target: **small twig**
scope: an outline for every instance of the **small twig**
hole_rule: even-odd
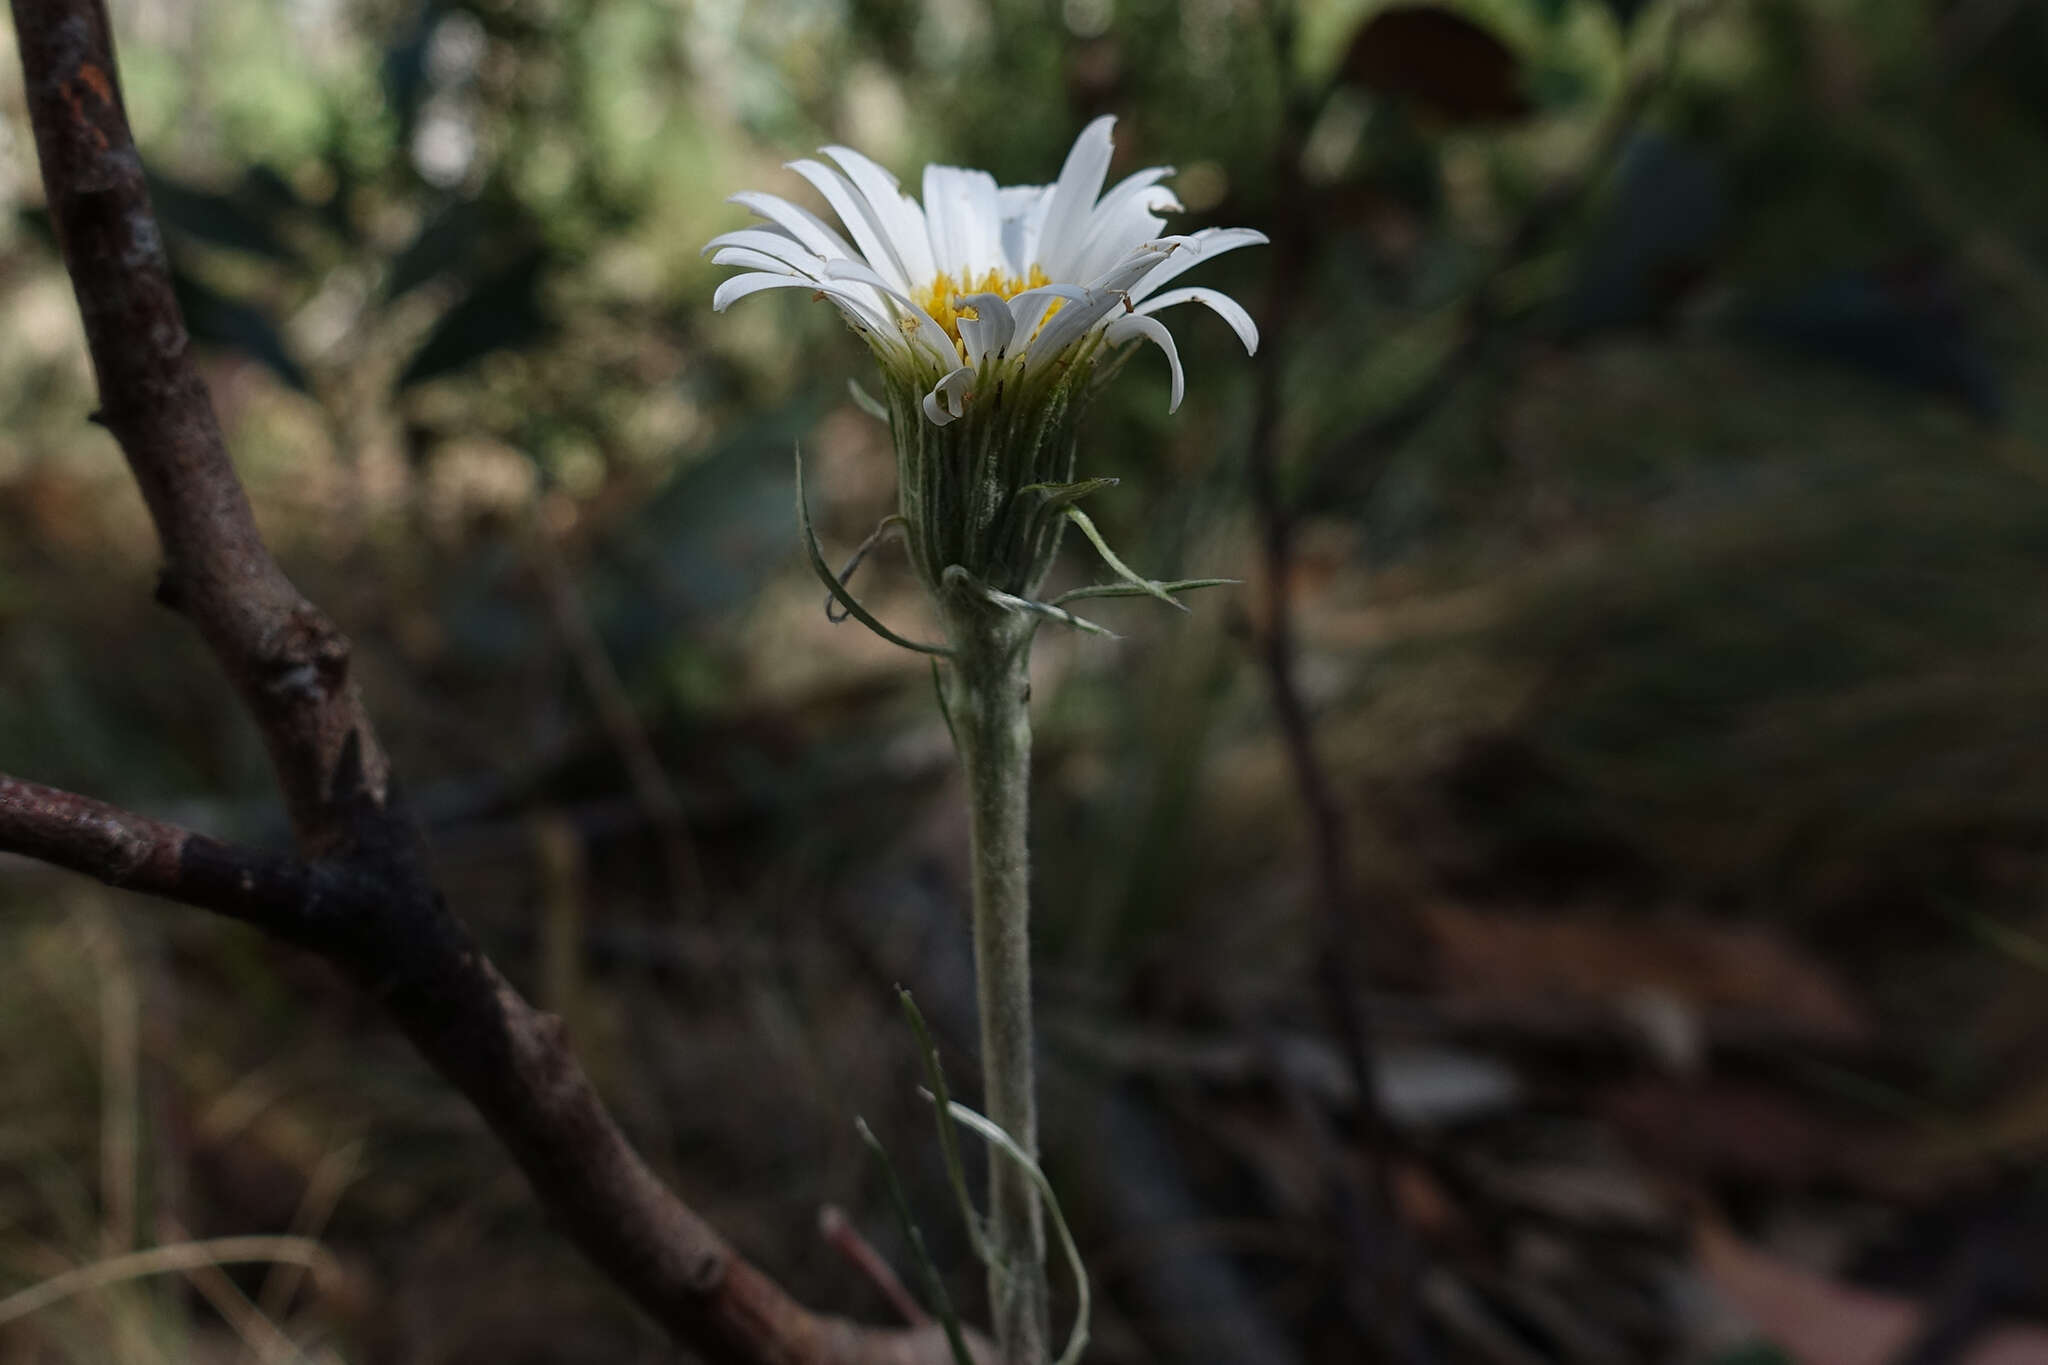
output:
[[[818,1226],[821,1237],[851,1266],[862,1274],[908,1325],[927,1326],[933,1320],[909,1293],[900,1278],[884,1257],[855,1228],[843,1210],[836,1205],[826,1204],[819,1211]]]

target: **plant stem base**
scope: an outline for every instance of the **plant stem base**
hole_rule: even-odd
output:
[[[973,921],[986,1115],[1035,1159],[1038,1153],[1030,969],[1028,828],[1030,748],[1028,660],[1031,624],[974,604],[949,612],[949,634],[956,650],[946,687],[948,709],[968,784],[972,821]],[[1004,1365],[1045,1365],[1050,1358],[1045,1233],[1038,1195],[1025,1172],[992,1152],[990,1159],[990,1292],[994,1329]]]

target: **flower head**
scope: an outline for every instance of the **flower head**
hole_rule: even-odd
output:
[[[1185,381],[1173,337],[1153,315],[1181,303],[1201,303],[1221,315],[1251,352],[1257,348],[1257,328],[1241,305],[1213,288],[1182,288],[1160,294],[1161,287],[1208,258],[1267,238],[1252,229],[1206,229],[1187,236],[1164,236],[1161,212],[1181,209],[1163,181],[1172,168],[1141,169],[1103,193],[1114,119],[1105,115],[1080,133],[1055,184],[1002,188],[984,171],[933,165],[923,171],[923,205],[902,191],[893,175],[857,152],[838,146],[790,165],[819,191],[845,228],[845,237],[804,208],[772,194],[750,191],[732,197],[770,224],[721,234],[708,245],[716,263],[746,268],[717,288],[714,309],[765,289],[804,288],[834,303],[874,350],[890,383],[915,387],[924,419],[942,427],[964,416],[980,395],[1086,372],[1103,349],[1149,339],[1165,351],[1171,371],[1171,410],[1178,409]]]
[[[1185,236],[1164,236],[1160,211],[1180,208],[1162,182],[1171,168],[1141,170],[1103,193],[1114,120],[1104,116],[1084,129],[1051,186],[1001,187],[984,171],[928,165],[920,204],[875,162],[840,146],[790,165],[824,196],[847,235],[795,203],[758,191],[732,196],[768,223],[719,235],[707,247],[716,263],[745,268],[718,286],[714,309],[764,289],[801,288],[836,305],[877,356],[898,463],[899,513],[884,525],[901,529],[913,568],[940,606],[955,640],[974,634],[973,622],[1008,621],[1028,639],[1031,618],[1095,628],[1055,604],[1032,601],[1069,522],[1081,527],[1129,589],[1171,599],[1166,586],[1139,579],[1117,560],[1075,502],[1115,480],[1075,478],[1078,422],[1097,383],[1096,363],[1106,352],[1143,339],[1159,344],[1170,364],[1174,409],[1185,385],[1173,337],[1153,314],[1180,303],[1203,303],[1221,316],[1253,351],[1257,330],[1242,306],[1213,288],[1159,289],[1204,259],[1266,238],[1250,229],[1208,229]],[[899,644],[830,576],[812,538],[811,562],[846,609]]]

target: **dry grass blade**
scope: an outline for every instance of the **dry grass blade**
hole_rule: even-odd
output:
[[[319,1272],[337,1269],[331,1256],[316,1242],[298,1237],[247,1236],[178,1243],[96,1261],[49,1278],[0,1301],[0,1327],[66,1299],[134,1279],[169,1273],[184,1273],[231,1264],[254,1263],[293,1264]]]

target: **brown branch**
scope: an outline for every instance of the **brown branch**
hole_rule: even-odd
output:
[[[933,1321],[906,1288],[892,1266],[855,1227],[842,1209],[828,1203],[819,1210],[818,1224],[820,1235],[844,1260],[867,1279],[906,1323],[922,1326]]]
[[[207,391],[189,355],[189,338],[175,297],[163,243],[121,101],[103,9],[87,0],[17,0],[13,5],[29,108],[51,214],[78,301],[99,384],[102,422],[118,439],[158,530],[166,558],[158,595],[192,619],[229,675],[268,743],[300,842],[312,852],[345,850],[359,831],[351,813],[361,802],[382,810],[388,800],[388,770],[349,676],[349,643],[289,582],[268,552],[224,447]]]
[[[737,1254],[658,1180],[626,1142],[567,1047],[559,1019],[534,1010],[510,987],[460,923],[426,890],[422,900],[347,862],[313,863],[236,847],[78,795],[0,774],[0,848],[95,877],[109,884],[227,915],[325,956],[377,997],[418,1050],[474,1103],[520,1164],[563,1229],[613,1280],[677,1336],[712,1360],[750,1365],[935,1365],[949,1358],[941,1332],[868,1329],[806,1310]]]
[[[385,757],[348,673],[349,643],[287,580],[262,541],[195,365],[121,101],[104,9],[92,0],[12,0],[28,102],[54,225],[80,306],[100,388],[102,413],[140,485],[167,557],[159,597],[193,619],[265,737],[304,857],[244,850],[79,796],[0,776],[0,847],[127,888],[228,915],[323,955],[375,997],[421,1054],[477,1107],[569,1237],[635,1302],[705,1359],[739,1365],[935,1365],[949,1357],[938,1330],[875,1330],[810,1312],[744,1259],[659,1181],[622,1135],[568,1048],[560,1020],[532,1009],[504,979],[426,877],[417,830],[398,804]]]

